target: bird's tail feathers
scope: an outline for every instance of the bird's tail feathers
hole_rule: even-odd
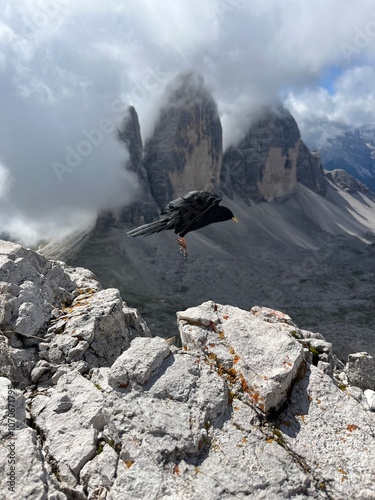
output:
[[[157,233],[166,229],[170,229],[168,227],[168,223],[169,221],[165,219],[163,219],[147,224],[145,224],[134,229],[128,232],[127,231],[127,235],[133,237],[140,236],[144,237],[152,234]]]

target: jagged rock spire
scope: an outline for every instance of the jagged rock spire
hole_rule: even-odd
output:
[[[160,208],[169,201],[191,190],[215,190],[219,185],[219,180],[222,158],[222,129],[216,104],[202,77],[195,73],[189,72],[177,76],[175,80],[168,86],[165,96],[165,103],[162,108],[152,138],[146,143],[144,165],[147,171],[153,197]]]

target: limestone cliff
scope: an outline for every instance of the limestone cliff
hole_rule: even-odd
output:
[[[221,178],[224,190],[229,196],[234,189],[249,205],[250,201],[270,201],[288,196],[296,190],[298,181],[317,192],[322,192],[324,188],[324,178],[322,170],[301,139],[297,124],[291,114],[281,106],[266,109],[257,120],[253,122],[245,136],[236,146],[231,146],[224,154],[224,164]]]
[[[222,130],[216,104],[205,84],[202,77],[194,73],[186,73],[178,76],[166,90],[166,101],[162,109],[153,135],[146,145],[144,165],[147,172],[153,197],[160,208],[172,199],[182,195],[191,190],[209,190],[214,191],[218,188],[222,158]]]

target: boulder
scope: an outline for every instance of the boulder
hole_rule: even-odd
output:
[[[183,346],[186,350],[200,349],[207,357],[215,368],[226,377],[236,395],[257,406],[261,411],[266,412],[279,409],[285,401],[294,380],[297,376],[304,360],[303,346],[290,334],[294,327],[283,320],[276,322],[264,321],[258,314],[258,310],[250,311],[244,311],[232,306],[222,306],[209,301],[196,308],[191,308],[177,314],[179,328]]]
[[[345,369],[349,383],[362,389],[363,390],[370,389],[375,390],[375,360],[372,356],[365,352],[358,352],[360,353],[349,354],[348,359]]]

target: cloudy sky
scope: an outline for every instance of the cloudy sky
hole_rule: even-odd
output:
[[[98,210],[130,201],[136,195],[137,181],[121,167],[128,152],[116,141],[116,129],[128,104],[134,104],[139,112],[143,137],[151,135],[165,85],[180,72],[193,69],[202,74],[217,100],[223,124],[225,145],[235,141],[250,121],[258,105],[282,99],[298,121],[304,139],[311,147],[351,126],[375,123],[375,5],[373,0],[366,0],[356,3],[351,0],[262,0],[105,0],[0,0],[0,232],[6,231],[32,245],[40,238],[50,238],[87,222]]]

